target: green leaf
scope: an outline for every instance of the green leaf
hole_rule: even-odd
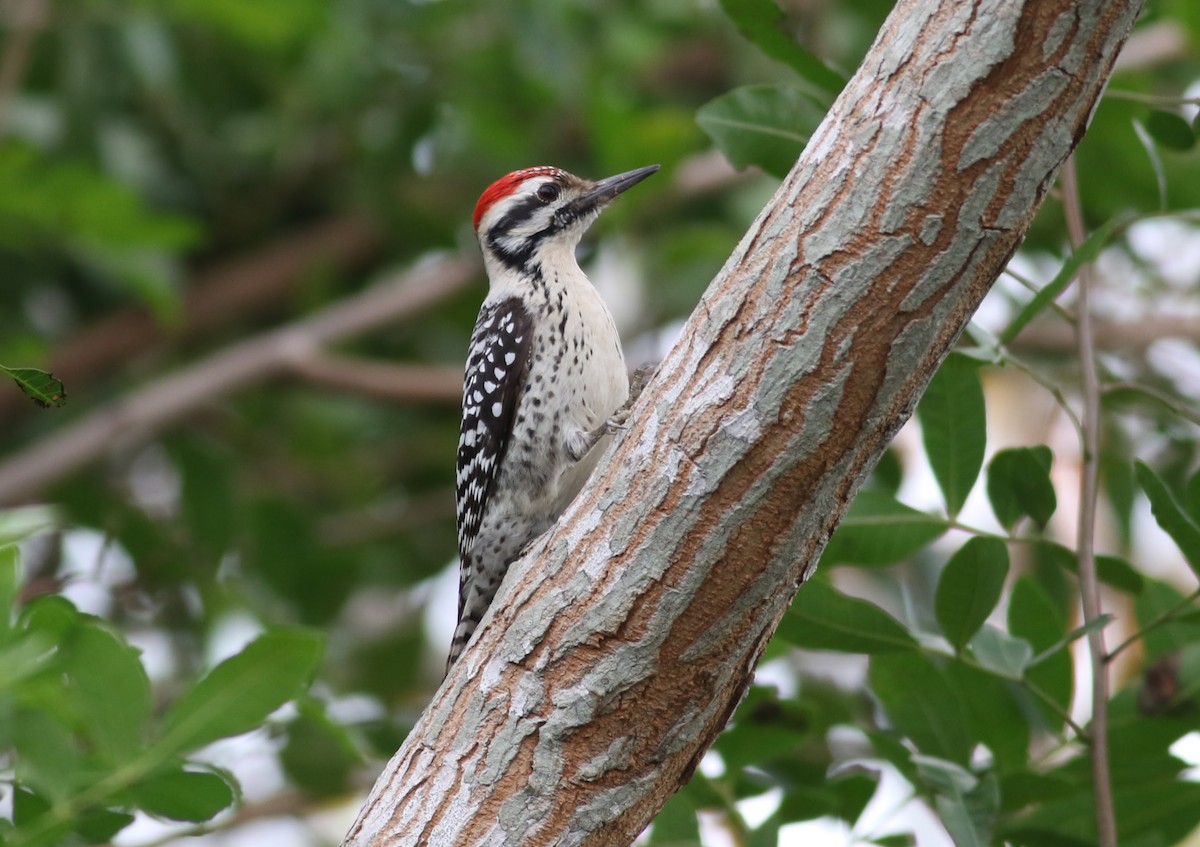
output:
[[[171,754],[185,752],[223,738],[241,734],[259,727],[270,713],[301,693],[317,669],[322,650],[322,638],[317,634],[308,630],[291,629],[269,632],[250,644],[239,654],[221,663],[177,700],[166,716],[162,737],[156,747]]]
[[[1011,635],[1029,642],[1035,653],[1043,653],[1058,644],[1065,634],[1065,628],[1052,601],[1031,578],[1024,576],[1015,581],[1009,601],[1008,628]],[[1025,671],[1025,680],[1046,695],[1064,712],[1070,709],[1073,687],[1073,665],[1069,651],[1057,651]],[[1037,703],[1051,727],[1061,727],[1063,718],[1038,698]]]
[[[1119,557],[1108,555],[1096,555],[1097,576],[1103,582],[1119,590],[1132,594],[1140,593],[1143,588],[1144,578],[1132,565]],[[1033,544],[1038,554],[1058,567],[1077,575],[1079,565],[1077,556],[1074,552],[1059,544],[1039,539]]]
[[[58,645],[42,633],[31,633],[21,637],[13,638],[9,643],[0,648],[0,697],[6,696],[40,674],[52,672],[58,652]],[[0,721],[0,750],[11,740],[11,727]]]
[[[278,756],[290,780],[314,797],[330,796],[347,791],[354,766],[362,762],[346,729],[329,718],[320,702],[312,698],[303,698],[296,702],[299,713],[296,719],[289,722],[286,729],[286,743]]]
[[[1028,662],[1030,666],[1037,665],[1076,640],[1095,630],[1104,628],[1115,619],[1115,615],[1106,613],[1072,630],[1057,642],[1049,647],[1043,649]]]
[[[1132,522],[1137,490],[1132,467],[1125,454],[1114,449],[1101,449],[1100,454],[1101,491],[1108,501],[1122,546],[1132,547]]]
[[[66,392],[62,382],[47,372],[31,368],[10,368],[0,365],[0,373],[12,378],[20,390],[37,405],[43,408],[60,407],[66,403]]]
[[[80,616],[74,606],[64,597],[54,595],[40,597],[26,605],[19,617],[19,624],[31,633],[41,635],[53,642],[62,643],[66,641],[71,631],[77,626]]]
[[[1013,680],[1020,680],[1033,657],[1033,649],[1027,640],[1013,637],[994,627],[984,626],[972,640],[970,645],[972,653],[982,667],[1000,676]]]
[[[863,490],[856,496],[845,517],[831,539],[822,557],[822,563],[833,565],[840,563],[863,565],[878,565],[889,564],[904,560],[944,533],[949,527],[948,522],[943,518],[915,510],[878,491]]]
[[[1135,465],[1135,473],[1140,484],[1150,501],[1152,512],[1157,523],[1172,539],[1183,553],[1185,559],[1196,574],[1200,577],[1200,526],[1184,508],[1155,472],[1147,465],[1139,461]]]
[[[56,242],[73,259],[112,282],[148,298],[148,304],[160,314],[178,312],[179,301],[170,289],[170,261],[173,251],[195,244],[200,231],[193,221],[147,205],[131,187],[83,160],[49,156],[26,145],[8,144],[0,152],[0,238],[21,248]]]
[[[825,109],[806,93],[796,87],[780,85],[756,85],[737,88],[710,101],[697,111],[696,121],[722,150],[732,165],[738,168],[756,165],[780,179],[788,173],[823,117]]]
[[[756,828],[752,830],[744,843],[746,847],[777,847],[779,840],[779,830],[781,825],[777,815],[772,815]]]
[[[9,633],[12,621],[12,613],[15,607],[18,589],[20,584],[21,572],[19,549],[14,545],[0,546],[0,645],[5,644],[9,639]]]
[[[105,809],[95,809],[83,813],[74,822],[74,828],[83,838],[87,842],[93,844],[105,844],[111,841],[116,834],[134,822],[133,814]]]
[[[46,825],[46,816],[51,807],[49,802],[43,797],[17,784],[12,791],[12,818],[17,827],[14,838],[4,842],[19,844],[23,847],[59,847],[66,841],[72,821],[62,821]],[[35,834],[29,835],[32,830]]]
[[[747,766],[792,759],[805,743],[811,740],[813,729],[813,716],[810,709],[798,701],[780,698],[775,689],[762,686],[751,686],[735,714],[731,725],[721,735],[715,748],[721,756],[730,772],[735,772]]]
[[[1000,597],[1009,568],[1008,550],[1002,540],[973,536],[951,558],[944,569],[938,583],[935,602],[936,615],[945,636],[956,649],[961,649],[979,629],[995,607]]]
[[[1179,845],[1196,826],[1196,809],[1200,807],[1200,784],[1178,779],[1175,775],[1121,782],[1119,773],[1114,770],[1114,801],[1119,845]],[[1035,804],[1009,823],[1001,834],[1009,843],[1074,847],[1096,844],[1095,808],[1089,791],[1076,790],[1059,797],[1038,796]]]
[[[64,724],[60,716],[45,708],[18,708],[12,716],[14,731],[13,741],[16,754],[16,773],[19,781],[35,789],[39,794],[57,802],[65,801],[76,791],[83,779],[83,758],[69,727]]]
[[[1111,219],[1088,236],[1083,243],[1068,256],[1056,276],[1036,294],[1017,314],[999,336],[1000,344],[1009,345],[1029,323],[1067,288],[1082,266],[1095,260],[1117,230],[1129,222],[1129,216],[1119,216]]]
[[[980,779],[955,763],[924,755],[913,755],[920,782],[934,792],[935,804],[939,816],[957,847],[989,847],[999,807],[999,786],[993,774]]]
[[[811,83],[831,93],[837,93],[844,87],[846,80],[843,76],[823,63],[819,58],[804,48],[792,37],[784,31],[785,16],[772,0],[721,0],[721,7],[743,35],[770,57],[786,64]]]
[[[1144,585],[1144,578],[1131,564],[1118,556],[1106,555],[1098,555],[1095,557],[1098,578],[1103,582],[1113,587],[1131,594],[1139,594]],[[1077,572],[1078,560],[1073,558],[1075,562]]]
[[[131,796],[138,807],[150,814],[175,821],[198,822],[207,821],[234,803],[236,798],[235,791],[221,775],[206,771],[188,771],[178,769],[156,774],[131,790]]]
[[[1060,775],[1053,775],[1027,770],[1019,771],[1001,776],[1002,802],[1002,810],[1006,812],[1015,812],[1032,805],[1049,800],[1056,800],[1070,796],[1076,792],[1077,783]]]
[[[911,739],[922,752],[965,765],[969,761],[972,739],[968,731],[964,705],[943,671],[922,653],[894,653],[873,656],[870,661],[869,678],[870,689],[882,704],[893,727]]]
[[[978,362],[962,354],[952,353],[935,373],[917,408],[926,453],[950,515],[956,515],[963,505],[978,476],[983,463],[986,443],[986,420],[984,394],[978,375]]]
[[[1049,476],[1054,456],[1044,444],[1033,447],[1008,449],[997,452],[989,463],[987,477],[987,493],[995,516],[1005,528],[1011,529],[1020,518],[1027,515],[1040,527],[1045,527],[1057,506],[1056,495]]]
[[[1168,207],[1168,184],[1166,172],[1162,157],[1158,146],[1144,125],[1140,120],[1134,119],[1131,122],[1136,137],[1142,149],[1146,156],[1155,179],[1155,185],[1157,190],[1158,208],[1165,211]]]
[[[54,528],[59,522],[57,508],[41,505],[0,510],[0,545],[7,545]]]
[[[1176,113],[1163,111],[1152,111],[1145,123],[1145,128],[1157,143],[1165,148],[1182,152],[1186,152],[1195,146],[1196,138],[1191,127],[1186,119]]]
[[[1185,496],[1186,507],[1191,518],[1198,524],[1200,524],[1200,469],[1192,475],[1186,487]]]
[[[280,51],[302,43],[305,38],[323,26],[330,26],[328,5],[320,0],[257,0],[251,4],[237,0],[174,0],[170,5],[173,12],[203,27],[210,28],[244,42],[247,48],[255,53],[270,49]]]
[[[1200,607],[1195,601],[1187,603],[1184,596],[1170,584],[1148,578],[1145,589],[1135,602],[1135,613],[1140,627],[1144,629],[1154,623],[1155,627],[1144,634],[1142,641],[1148,663],[1181,650],[1192,643],[1200,642],[1200,623],[1195,614]]]
[[[1195,830],[1197,823],[1196,811],[1200,806],[1200,784],[1173,776],[1114,785],[1115,816],[1118,822],[1119,844],[1133,844],[1136,838],[1144,845],[1151,844],[1182,845]]]
[[[843,594],[822,580],[813,580],[800,588],[796,598],[780,625],[778,634],[791,644],[804,648],[866,654],[912,650],[919,645],[904,626],[883,610],[870,602]]]
[[[945,668],[948,677],[958,692],[966,709],[969,730],[974,738],[986,745],[992,753],[996,767],[1003,773],[1018,770],[1026,765],[1031,735],[1028,719],[1013,694],[1009,683],[998,677],[958,661],[950,661]]]
[[[916,782],[916,768],[911,759],[912,752],[897,735],[896,733],[867,728],[864,732],[877,756],[892,765],[903,776],[910,782]]]
[[[648,842],[653,847],[701,847],[699,824],[695,808],[684,792],[677,792],[667,802],[654,820]]]
[[[64,649],[64,666],[70,682],[69,690],[88,729],[88,736],[98,751],[117,763],[129,760],[141,750],[145,728],[151,712],[150,683],[136,651],[96,623],[87,622],[77,628]]]
[[[238,525],[239,512],[235,495],[232,465],[227,454],[198,439],[181,439],[171,444],[170,453],[180,471],[182,482],[180,496],[182,512],[195,543],[214,556],[219,557],[230,547]]]

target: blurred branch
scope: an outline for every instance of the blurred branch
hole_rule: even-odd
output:
[[[456,405],[461,399],[463,371],[459,366],[416,366],[396,364],[332,355],[312,350],[297,355],[285,364],[286,372],[290,375],[321,386],[384,400]]]
[[[1093,322],[1094,343],[1098,349],[1143,351],[1156,341],[1171,337],[1200,342],[1200,321],[1194,317],[1159,315],[1133,321],[1111,322]],[[1025,353],[1072,353],[1075,349],[1074,326],[1049,320],[1038,320],[1030,324],[1013,343],[1012,347]]]
[[[328,218],[297,232],[290,233],[269,244],[198,273],[187,285],[180,311],[183,320],[176,326],[164,326],[144,307],[132,307],[97,321],[63,342],[44,366],[68,385],[77,398],[89,383],[111,369],[166,343],[192,340],[237,320],[276,308],[306,280],[315,265],[342,271],[362,265],[380,247],[380,237],[375,227],[365,219],[350,215]],[[754,179],[757,170],[736,171],[718,151],[713,150],[684,159],[677,167],[668,202],[680,203]],[[13,392],[0,393],[0,426],[32,412],[30,404]]]
[[[683,160],[675,167],[672,188],[678,200],[688,200],[706,194],[727,189],[762,174],[757,168],[736,169],[719,150],[713,149],[706,152],[693,155]]]
[[[181,307],[181,325],[170,327],[162,325],[146,308],[134,307],[95,322],[64,342],[48,364],[48,369],[67,383],[77,396],[80,388],[106,371],[169,340],[188,340],[242,317],[276,306],[321,266],[345,270],[359,265],[378,249],[380,239],[374,227],[360,217],[346,216],[326,219],[297,232],[293,232],[253,252],[200,272],[188,285]],[[0,424],[27,413],[29,404],[12,392],[0,393]]]
[[[1131,381],[1114,381],[1105,384],[1102,389],[1104,394],[1114,394],[1126,391],[1140,394],[1157,402],[1173,413],[1200,426],[1200,411],[1184,404],[1175,397],[1150,386]]]
[[[196,364],[152,382],[39,441],[0,464],[0,503],[13,503],[35,498],[42,490],[121,445],[149,437],[190,415],[205,404],[290,369],[292,363],[324,345],[349,338],[420,312],[461,290],[478,274],[478,261],[453,254],[428,261],[299,321],[229,347]]]
[[[1116,61],[1115,70],[1119,72],[1141,70],[1187,55],[1190,48],[1187,32],[1177,22],[1170,20],[1160,20],[1140,27],[1131,34]]]
[[[1109,89],[1104,96],[1137,102],[1156,107],[1167,108],[1177,107],[1185,105],[1200,105],[1200,97],[1192,97],[1150,94],[1125,90]]]
[[[0,54],[0,138],[6,134],[8,111],[11,102],[20,88],[31,58],[33,45],[39,32],[44,28],[49,17],[50,0],[0,0],[0,16],[9,32],[3,43],[3,50]]]

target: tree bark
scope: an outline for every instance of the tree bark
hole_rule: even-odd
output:
[[[1019,242],[1064,158],[1081,138],[1141,0],[900,0],[871,50],[789,175],[706,293],[678,342],[632,412],[632,426],[561,521],[510,572],[482,627],[379,780],[344,844],[363,846],[628,845],[689,775],[737,706],[767,642],[846,508]]]

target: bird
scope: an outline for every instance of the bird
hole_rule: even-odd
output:
[[[512,564],[532,541],[551,528],[588,479],[612,433],[621,426],[630,386],[619,333],[609,310],[577,262],[575,251],[584,233],[612,199],[660,169],[651,164],[593,182],[553,166],[538,166],[514,171],[492,183],[479,198],[472,217],[489,284],[470,339],[465,369],[456,468],[456,512],[460,572],[459,613],[447,663],[447,673],[467,646]]]

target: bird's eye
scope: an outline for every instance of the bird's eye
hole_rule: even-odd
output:
[[[560,193],[559,187],[553,183],[547,183],[540,186],[537,190],[536,195],[542,202],[547,203],[552,202],[558,198]]]

